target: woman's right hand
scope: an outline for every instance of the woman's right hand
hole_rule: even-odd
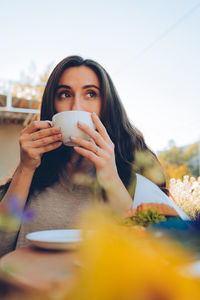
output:
[[[62,141],[61,129],[56,127],[50,127],[49,123],[45,121],[32,121],[26,128],[22,130],[19,141],[20,145],[20,165],[23,167],[34,171],[40,164],[43,153],[51,151],[61,146],[62,144],[61,139]]]

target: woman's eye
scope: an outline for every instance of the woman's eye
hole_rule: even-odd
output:
[[[65,91],[66,92],[60,92],[58,95],[59,98],[61,99],[65,98],[69,98],[71,96],[69,92]]]
[[[91,90],[92,91],[88,91],[87,94],[89,98],[92,98],[97,96],[96,92]]]

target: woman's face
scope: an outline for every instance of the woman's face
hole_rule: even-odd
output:
[[[58,85],[56,89],[55,102],[54,106],[57,113],[60,112],[72,110],[78,110],[90,112],[95,112],[99,117],[100,115],[102,102],[101,100],[100,85],[99,80],[96,74],[93,70],[88,67],[84,66],[75,66],[67,69],[63,72],[60,78]]]

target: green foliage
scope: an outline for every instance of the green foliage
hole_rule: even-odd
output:
[[[199,169],[198,152],[198,144],[197,142],[188,147],[184,153],[184,158],[187,163],[187,165],[190,170],[192,175],[196,177],[198,177],[200,175],[199,173]]]
[[[159,214],[158,210],[155,210],[149,209],[145,211],[140,211],[136,212],[136,216],[134,217],[129,218],[125,218],[121,220],[123,225],[129,226],[133,226],[138,225],[146,227],[155,223],[160,223],[158,222],[166,221],[166,217]]]
[[[190,174],[196,177],[200,176],[199,171],[199,169],[198,164],[199,166],[198,155],[198,144],[197,142],[185,148],[177,147],[174,145],[169,149],[161,152],[159,155],[159,158],[165,170],[168,177],[171,178],[182,179],[184,175],[190,175]]]
[[[184,151],[181,149],[175,146],[173,146],[170,150],[166,150],[162,152],[159,156],[159,158],[161,158],[167,163],[171,165],[175,165],[180,166],[185,162],[184,159]]]
[[[192,158],[198,155],[198,144],[197,142],[193,144],[189,146],[188,146],[184,152],[184,160],[187,161],[188,161]]]

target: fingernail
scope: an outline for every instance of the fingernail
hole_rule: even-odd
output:
[[[85,124],[79,121],[78,124],[79,125],[83,126]]]
[[[70,136],[70,139],[75,140],[76,138],[72,136]]]

